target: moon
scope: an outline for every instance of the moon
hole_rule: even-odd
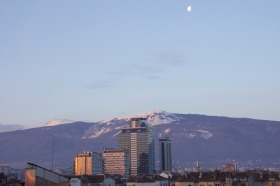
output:
[[[192,7],[190,6],[188,6],[187,9],[188,12],[191,12]]]

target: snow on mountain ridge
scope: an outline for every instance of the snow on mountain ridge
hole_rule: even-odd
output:
[[[178,121],[182,119],[181,117],[176,116],[176,114],[160,110],[156,110],[152,112],[147,112],[129,116],[118,116],[111,120],[104,120],[98,123],[102,124],[107,123],[107,125],[109,125],[115,123],[116,121],[123,120],[127,121],[133,118],[147,118],[147,122],[154,126],[154,125],[158,125],[170,123],[176,121]]]
[[[97,123],[99,124],[103,124],[110,125],[115,123],[121,120],[123,120],[127,121],[133,118],[147,118],[148,123],[149,123],[154,126],[155,125],[165,124],[180,120],[183,119],[177,116],[176,115],[176,114],[160,110],[156,110],[152,112],[147,112],[129,116],[119,116],[109,120],[104,120]],[[62,124],[74,123],[75,121],[67,119],[55,119],[48,122],[44,125],[44,127],[49,126],[54,126]],[[82,121],[85,122],[90,122],[88,121]]]
[[[89,136],[84,135],[82,138],[82,139],[91,138],[96,138],[103,134],[104,134],[111,131],[113,129],[109,128],[106,128],[104,127],[99,130],[98,128],[93,128],[92,127],[93,131],[87,135],[92,134]]]
[[[113,119],[109,120],[105,120],[98,122],[98,124],[93,126],[86,132],[82,138],[82,139],[91,138],[96,138],[100,136],[113,130],[118,130],[118,134],[120,129],[124,127],[124,124],[128,121],[133,118],[147,118],[147,122],[153,126],[158,125],[170,123],[176,121],[183,119],[175,114],[168,112],[160,110],[158,110],[151,112],[147,112],[139,114],[128,116],[120,116],[116,117]]]
[[[62,124],[72,123],[76,121],[74,121],[66,119],[55,119],[53,120],[52,120],[48,122],[44,125],[45,127],[48,126],[54,126]]]

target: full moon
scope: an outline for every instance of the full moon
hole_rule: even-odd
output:
[[[188,12],[191,12],[192,7],[190,6],[188,6],[187,9]]]

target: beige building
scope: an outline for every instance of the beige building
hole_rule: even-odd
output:
[[[77,153],[75,159],[75,175],[98,175],[103,174],[103,161],[102,154],[98,152],[85,152],[83,153]]]
[[[108,149],[104,148],[103,150],[104,168],[104,172],[105,174],[116,175],[121,175],[125,177],[128,177],[129,173],[129,154],[128,150],[122,149]]]

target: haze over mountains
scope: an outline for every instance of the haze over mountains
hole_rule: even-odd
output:
[[[132,116],[125,116],[93,123],[89,122],[77,122],[66,124],[54,124],[42,127],[16,131],[0,133],[0,164],[8,164],[12,166],[24,166],[27,161],[33,162],[43,166],[50,167],[51,163],[52,135],[55,140],[54,165],[57,167],[69,167],[73,165],[73,159],[76,153],[87,151],[97,151],[102,152],[102,147],[117,148],[118,135],[122,128],[128,120],[134,117],[143,117],[147,118],[148,122],[155,127],[155,143],[156,161],[158,152],[158,138],[168,136],[172,139],[173,157],[174,165],[180,165],[184,166],[188,162],[200,160],[199,161],[209,162],[230,159],[234,159],[238,161],[259,160],[263,160],[280,161],[279,136],[280,138],[280,122],[276,121],[257,120],[253,119],[211,116],[191,114],[177,114],[158,110],[153,112],[149,112]]]
[[[16,130],[20,130],[24,129],[24,126],[16,124],[8,125],[6,125],[0,124],[0,133],[3,132],[13,131]]]

